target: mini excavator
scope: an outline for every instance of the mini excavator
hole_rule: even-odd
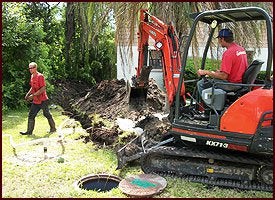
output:
[[[132,78],[132,82],[130,98],[146,97],[151,66],[147,66],[148,52],[148,39],[150,35],[155,41],[155,47],[162,55],[163,76],[170,109],[169,120],[171,124],[171,128],[161,141],[150,142],[150,133],[145,132],[120,149],[117,153],[119,170],[127,163],[139,159],[142,170],[146,173],[154,173],[175,175],[191,181],[212,185],[250,190],[273,191],[273,80],[272,76],[273,48],[272,18],[264,9],[256,7],[244,7],[228,9],[214,10],[191,14],[193,21],[184,49],[182,60],[180,56],[178,40],[173,25],[167,25],[159,19],[149,14],[147,10],[140,10],[139,39],[138,37],[139,62],[136,75]],[[185,69],[191,42],[199,24],[204,24],[210,31],[204,50],[200,68],[204,70],[208,51],[216,29],[226,27],[227,22],[231,24],[245,22],[260,21],[264,22],[267,44],[267,57],[266,61],[255,60],[249,65],[242,78],[242,83],[235,83],[213,82],[212,87],[203,91],[202,97],[198,96],[196,86],[191,96],[185,89],[188,84],[196,84],[197,80],[184,80]],[[221,84],[229,84],[237,86],[234,91],[225,91],[217,88]],[[136,147],[135,153],[130,155],[127,151],[131,145]],[[260,79],[258,75],[263,66],[265,70],[264,78]],[[196,117],[207,110],[208,118]],[[249,37],[253,37],[253,33],[248,33]]]

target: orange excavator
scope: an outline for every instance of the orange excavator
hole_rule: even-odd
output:
[[[175,175],[191,181],[212,185],[250,190],[273,191],[273,81],[272,77],[273,45],[272,18],[264,9],[256,7],[244,7],[228,9],[214,10],[191,14],[194,21],[184,48],[182,60],[180,63],[178,42],[173,25],[167,25],[155,17],[149,14],[147,10],[140,10],[139,45],[139,63],[136,76],[133,77],[134,84],[132,89],[136,88],[139,92],[148,87],[148,79],[151,67],[147,67],[148,37],[150,36],[156,41],[155,46],[157,50],[161,51],[165,86],[170,106],[169,120],[171,124],[171,130],[159,141],[153,140],[149,132],[145,131],[139,136],[123,147],[117,153],[119,170],[128,162],[139,159],[142,170],[146,173],[155,173]],[[267,49],[267,57],[265,61],[255,60],[249,65],[242,78],[242,83],[227,83],[214,81],[211,88],[203,90],[201,98],[198,94],[196,86],[191,94],[185,89],[188,84],[196,84],[198,80],[184,80],[185,70],[191,42],[198,26],[206,26],[209,34],[204,50],[200,68],[204,70],[208,51],[216,29],[224,28],[228,23],[232,24],[252,21],[263,22],[265,26]],[[222,84],[229,84],[237,87],[232,91],[225,91],[218,88]],[[258,75],[261,68],[266,69],[262,79]],[[131,146],[137,148],[133,153],[127,152]],[[197,117],[206,112],[209,114],[207,118]],[[252,32],[248,37],[253,37]],[[206,77],[201,77],[206,81]]]

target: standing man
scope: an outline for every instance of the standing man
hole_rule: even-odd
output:
[[[242,83],[242,77],[248,65],[247,56],[245,49],[239,45],[234,42],[233,34],[231,30],[226,28],[219,31],[218,37],[218,41],[221,46],[226,48],[227,50],[223,53],[220,70],[215,71],[203,70],[199,69],[197,73],[199,76],[206,75],[212,78],[227,82],[236,83]],[[207,88],[212,87],[211,82],[204,83],[204,79],[198,81],[197,85],[200,96],[202,94],[202,90]],[[236,89],[236,86],[224,85],[217,86],[223,90],[230,91]]]
[[[46,93],[46,83],[43,74],[39,73],[37,70],[37,65],[34,61],[29,64],[29,68],[31,75],[30,85],[31,87],[27,94],[26,93],[25,99],[32,102],[28,116],[28,122],[27,131],[25,132],[20,132],[20,134],[25,135],[31,135],[34,129],[35,122],[35,118],[37,114],[41,109],[43,110],[43,114],[47,119],[50,126],[50,131],[48,132],[52,133],[56,131],[55,124],[55,123],[49,110],[48,105],[48,97]]]

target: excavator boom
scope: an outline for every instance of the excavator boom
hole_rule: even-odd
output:
[[[174,101],[176,94],[181,67],[180,62],[180,56],[179,52],[178,39],[175,32],[174,27],[166,24],[156,17],[149,14],[146,10],[142,9],[140,12],[140,19],[138,37],[138,66],[136,70],[136,75],[132,77],[129,89],[130,89],[130,104],[138,99],[138,101],[146,100],[147,90],[148,90],[149,78],[150,73],[153,67],[148,65],[148,60],[149,37],[153,39],[155,42],[154,46],[157,51],[161,51],[162,57],[162,69],[164,76],[164,81],[169,104],[170,106]],[[183,85],[181,89],[181,96],[184,100],[184,95],[185,89]]]

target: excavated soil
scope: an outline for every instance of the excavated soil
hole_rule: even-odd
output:
[[[170,126],[169,122],[165,118],[161,120],[153,115],[156,113],[163,113],[165,106],[165,93],[159,89],[157,85],[153,79],[150,79],[146,102],[139,99],[137,99],[129,105],[129,93],[124,80],[106,80],[99,83],[92,87],[80,81],[60,81],[55,83],[55,93],[52,98],[53,102],[59,105],[64,109],[64,113],[79,121],[84,129],[89,133],[89,136],[83,136],[85,142],[92,141],[99,145],[109,145],[121,147],[121,145],[127,143],[137,135],[133,133],[124,137],[119,137],[124,133],[115,122],[117,118],[124,118],[133,120],[136,124],[136,126],[148,131],[155,139],[159,139],[162,135],[166,133]],[[105,121],[111,122],[114,126],[106,128]],[[95,114],[99,115],[102,120],[98,120]]]

